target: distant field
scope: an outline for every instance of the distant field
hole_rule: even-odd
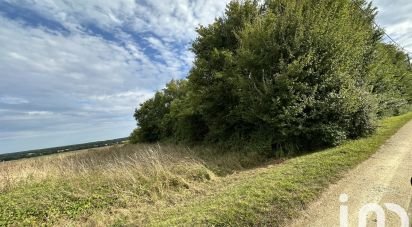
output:
[[[310,203],[318,197],[325,187],[339,179],[344,173],[372,155],[385,141],[407,122],[412,119],[412,113],[383,120],[377,132],[370,137],[347,142],[341,146],[293,158],[268,160],[256,153],[224,152],[205,147],[191,148],[174,145],[134,145],[126,144],[28,159],[0,163],[0,226],[9,225],[15,226],[30,225],[77,226],[81,225],[92,226],[168,226],[185,225],[234,226],[257,225],[283,226]]]
[[[103,141],[100,141],[87,143],[72,145],[57,147],[42,149],[32,150],[12,153],[0,154],[0,161],[5,161],[16,160],[24,158],[28,158],[59,153],[79,150],[86,149],[101,147],[113,145],[122,143],[128,140],[128,138],[121,138],[117,139]]]

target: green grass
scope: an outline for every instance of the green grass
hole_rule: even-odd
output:
[[[135,204],[142,204],[142,206],[150,206],[157,201],[177,195],[185,195],[187,187],[211,180],[213,174],[205,166],[190,158],[184,159],[185,152],[174,147],[157,148],[152,146],[123,146],[107,149],[76,153],[10,162],[0,163],[0,222],[0,226],[15,225],[54,225],[65,219],[73,220],[86,218],[95,212],[114,207],[120,209]]]
[[[46,181],[39,184],[34,184],[26,188],[19,188],[8,193],[0,195],[0,208],[1,212],[0,226],[4,226],[18,223],[24,225],[38,225],[41,223],[47,223],[51,224],[57,218],[63,216],[70,218],[74,218],[91,210],[109,206],[114,204],[117,198],[113,197],[109,189],[102,187],[97,187],[93,189],[94,193],[85,193],[78,188],[74,188],[66,182],[62,181]]]
[[[376,133],[370,137],[348,142],[338,147],[291,159],[281,164],[262,171],[250,178],[243,180],[233,187],[228,188],[212,197],[206,197],[181,206],[176,206],[162,211],[161,215],[152,218],[151,224],[157,226],[165,226],[202,224],[220,226],[268,225],[275,226],[283,225],[289,220],[297,216],[302,209],[317,198],[325,187],[341,178],[342,174],[368,158],[392,135],[402,126],[412,118],[412,113],[401,116],[390,118],[382,121]]]
[[[273,160],[264,165],[255,166],[262,158],[252,153],[242,156],[237,153],[226,153],[222,155],[205,148],[198,148],[191,150],[177,146],[131,145],[84,152],[77,152],[11,162],[0,163],[0,226],[8,225],[19,226],[57,225],[66,226],[91,225],[111,225],[115,226],[136,225],[168,226],[183,225],[215,225],[219,226],[256,225],[282,226],[295,216],[311,202],[315,200],[328,185],[340,179],[344,173],[369,157],[392,135],[408,121],[412,119],[412,113],[396,117],[389,118],[380,122],[380,126],[375,134],[367,138],[347,142],[341,146],[289,159],[279,164],[279,160]]]

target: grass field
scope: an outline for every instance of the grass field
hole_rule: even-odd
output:
[[[412,113],[380,121],[380,126],[376,133],[370,137],[348,142],[338,147],[324,150],[298,157],[282,160],[267,160],[262,165],[262,159],[257,153],[241,154],[227,152],[222,155],[212,149],[202,148],[188,148],[171,145],[119,145],[108,148],[103,148],[0,163],[0,225],[49,225],[72,226],[82,225],[97,226],[148,225],[157,226],[188,225],[264,225],[281,226],[285,224],[319,196],[323,189],[340,178],[344,173],[372,155],[381,145],[403,125],[412,118]]]
[[[113,139],[109,140],[92,142],[65,146],[49,148],[42,149],[30,150],[20,152],[10,153],[0,153],[0,161],[6,161],[17,160],[26,158],[30,158],[48,155],[59,153],[69,152],[74,151],[87,149],[94,148],[110,146],[117,144],[127,143],[128,138],[121,138],[117,139]]]

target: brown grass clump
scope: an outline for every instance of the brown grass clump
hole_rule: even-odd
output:
[[[201,161],[193,156],[193,152],[188,148],[182,151],[182,147],[172,146],[148,145],[119,145],[108,148],[101,148],[89,150],[41,157],[0,163],[0,191],[4,192],[23,185],[42,181],[48,179],[64,179],[81,178],[85,179],[90,178],[95,180],[103,178],[112,182],[114,186],[121,183],[136,184],[140,184],[144,181],[154,183],[158,181],[162,182],[159,186],[159,191],[168,186],[179,186],[189,187],[187,182],[211,180],[213,177],[213,173],[207,169]]]
[[[157,204],[175,204],[188,194],[195,194],[201,192],[205,184],[214,178],[214,173],[208,169],[205,163],[195,156],[193,151],[187,148],[171,145],[118,145],[112,147],[95,149],[0,163],[0,212],[4,211],[4,216],[0,218],[0,226],[18,223],[23,223],[33,225],[44,223],[53,223],[58,220],[71,219],[78,217],[87,216],[92,212],[109,208],[119,210],[129,207],[152,207]],[[33,198],[25,204],[25,198]]]

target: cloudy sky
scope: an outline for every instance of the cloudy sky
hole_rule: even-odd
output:
[[[230,0],[120,0],[112,1],[90,0],[0,0],[0,153],[10,152],[123,137],[128,136],[136,124],[132,116],[135,107],[150,96],[172,78],[183,78],[190,68],[193,60],[193,55],[188,49],[196,35],[194,29],[199,24],[205,25],[213,21],[215,17],[223,14],[225,5]],[[410,51],[412,50],[412,2],[408,0],[376,0],[375,5],[379,6],[380,14],[377,21],[390,34]]]

